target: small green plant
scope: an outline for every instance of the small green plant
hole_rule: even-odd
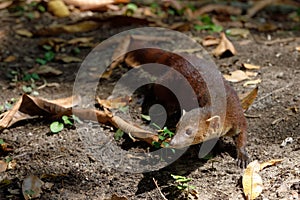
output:
[[[50,124],[50,129],[52,133],[57,133],[63,130],[65,126],[69,126],[70,127],[74,126],[74,121],[79,122],[77,123],[82,123],[80,119],[77,116],[73,115],[71,117],[67,116],[63,115],[65,116],[62,116],[61,121],[55,121]]]
[[[160,148],[161,145],[165,147],[169,147],[170,146],[168,142],[166,142],[164,141],[168,138],[172,138],[174,135],[175,134],[171,131],[166,127],[165,127],[162,129],[157,125],[155,123],[151,124],[156,127],[158,130],[159,135],[158,136],[159,140],[158,142],[154,141],[152,142],[154,143],[152,143],[154,147],[159,148]]]
[[[199,19],[202,23],[202,25],[198,24],[194,25],[195,30],[199,31],[202,30],[208,30],[214,32],[221,32],[223,29],[223,27],[219,25],[214,24],[210,16],[206,15],[202,15],[204,16],[200,16]]]
[[[40,64],[43,65],[44,65],[49,62],[53,60],[55,56],[55,53],[52,51],[47,51],[44,55],[44,57],[42,58],[37,58],[35,61]]]
[[[181,191],[185,191],[190,192],[188,191],[193,190],[197,187],[194,186],[189,184],[189,182],[193,179],[189,178],[185,177],[186,176],[175,175],[171,174],[172,178],[174,179],[176,183],[175,187],[179,190]]]
[[[132,15],[133,14],[137,11],[138,7],[136,4],[132,3],[128,3],[127,6],[126,14],[128,15]]]
[[[119,129],[115,132],[114,137],[116,141],[118,141],[123,137],[124,133],[121,129]]]

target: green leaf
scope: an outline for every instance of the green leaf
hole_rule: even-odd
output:
[[[39,64],[44,65],[48,62],[47,61],[41,58],[37,58],[35,61]]]
[[[169,137],[173,137],[175,134],[172,132],[166,127],[165,126],[163,130],[164,136],[168,135]]]
[[[48,45],[43,45],[42,48],[48,51],[52,49],[52,46]]]
[[[69,117],[64,115],[63,117],[62,115],[62,119],[65,125],[66,123],[66,125],[69,124],[67,125],[72,125],[74,124],[70,121]]]
[[[24,81],[29,81],[31,79],[31,75],[27,73],[25,75],[24,73],[23,80]]]
[[[4,107],[6,110],[10,110],[12,108],[12,104],[8,102],[5,102]]]
[[[167,142],[162,142],[163,146],[165,147],[169,147],[171,145]],[[175,149],[170,149],[173,150]],[[174,152],[173,151],[173,153],[174,153]]]
[[[123,137],[124,133],[121,129],[119,129],[115,132],[114,137],[116,141],[118,141]]]
[[[37,5],[39,6],[37,7],[40,12],[45,12],[46,10],[47,9],[43,6],[41,5]]]
[[[212,31],[215,32],[221,32],[223,29],[223,27],[219,25],[213,25],[212,27]]]
[[[151,121],[151,119],[149,115],[145,115],[141,114],[141,116],[144,120],[149,121]]]
[[[163,141],[164,139],[165,141],[165,137],[161,135],[158,136],[159,140]]]
[[[12,161],[13,159],[10,157],[6,157],[5,160],[6,163],[8,163]]]
[[[129,109],[129,107],[127,106],[123,106],[125,107],[120,107],[118,108],[121,112],[126,113]]]
[[[84,123],[75,115],[72,115],[73,120],[79,123],[80,124]]]
[[[40,80],[40,78],[38,74],[36,73],[32,73],[31,76],[34,80]]]
[[[25,86],[27,85],[23,85],[22,90],[26,93],[31,93],[32,92],[32,88],[30,87]]]
[[[132,3],[128,3],[127,6],[127,10],[129,10],[133,12],[135,12],[138,8],[138,6],[136,4]]]
[[[62,129],[63,131],[64,125],[64,124],[57,121],[56,121],[52,123],[51,122],[50,129],[52,133],[57,133],[61,131]]]
[[[55,53],[51,51],[49,51],[45,53],[44,58],[45,60],[49,62],[50,61],[54,59],[55,55]]]
[[[160,144],[161,145],[159,142],[153,141],[152,144],[155,148],[160,148]]]
[[[5,143],[3,139],[0,139],[0,145],[4,144]]]
[[[157,124],[153,123],[152,124],[157,130],[161,130],[161,126],[160,128]]]
[[[82,51],[77,47],[76,47],[72,49],[72,51],[74,54],[78,54]]]

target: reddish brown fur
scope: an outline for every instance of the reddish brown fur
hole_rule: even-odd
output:
[[[197,95],[198,102],[200,107],[205,107],[209,109],[210,104],[211,106],[210,98],[207,86],[200,73],[188,62],[182,57],[174,53],[169,52],[159,49],[150,48],[146,49],[142,49],[136,50],[127,54],[125,61],[130,62],[131,59],[140,64],[152,63],[156,63],[163,64],[172,68],[176,70],[184,76],[192,87]],[[247,153],[245,149],[246,143],[246,139],[247,123],[245,118],[243,112],[239,99],[236,93],[226,80],[223,79],[226,93],[227,104],[225,122],[223,127],[221,127],[221,135],[231,136],[235,138],[238,160],[238,164],[243,167],[248,163],[248,158]],[[208,133],[207,126],[203,125],[204,123],[199,123],[206,127],[198,127],[198,132],[194,139],[193,144],[203,142],[204,135]],[[204,67],[200,59],[196,58],[196,62],[198,62],[199,66]],[[200,120],[206,120],[210,116],[200,118]],[[172,102],[172,100],[166,97],[166,101]],[[158,92],[158,95],[163,95],[163,92]],[[182,118],[188,121],[188,118]],[[178,141],[183,143],[186,141]],[[179,125],[181,122],[179,120]]]

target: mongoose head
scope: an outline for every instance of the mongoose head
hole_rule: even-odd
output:
[[[220,117],[216,115],[211,117],[210,118],[210,113],[209,109],[205,108],[196,108],[184,114],[179,121],[177,125],[176,132],[175,136],[171,139],[170,144],[170,148],[181,148],[200,143],[212,138],[220,129]]]

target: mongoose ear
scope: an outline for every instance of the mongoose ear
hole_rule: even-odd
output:
[[[213,116],[205,121],[210,123],[210,126],[214,132],[217,132],[219,130],[220,126],[220,116],[217,115]]]
[[[182,112],[182,116],[183,116],[187,113],[186,112],[183,108]]]

